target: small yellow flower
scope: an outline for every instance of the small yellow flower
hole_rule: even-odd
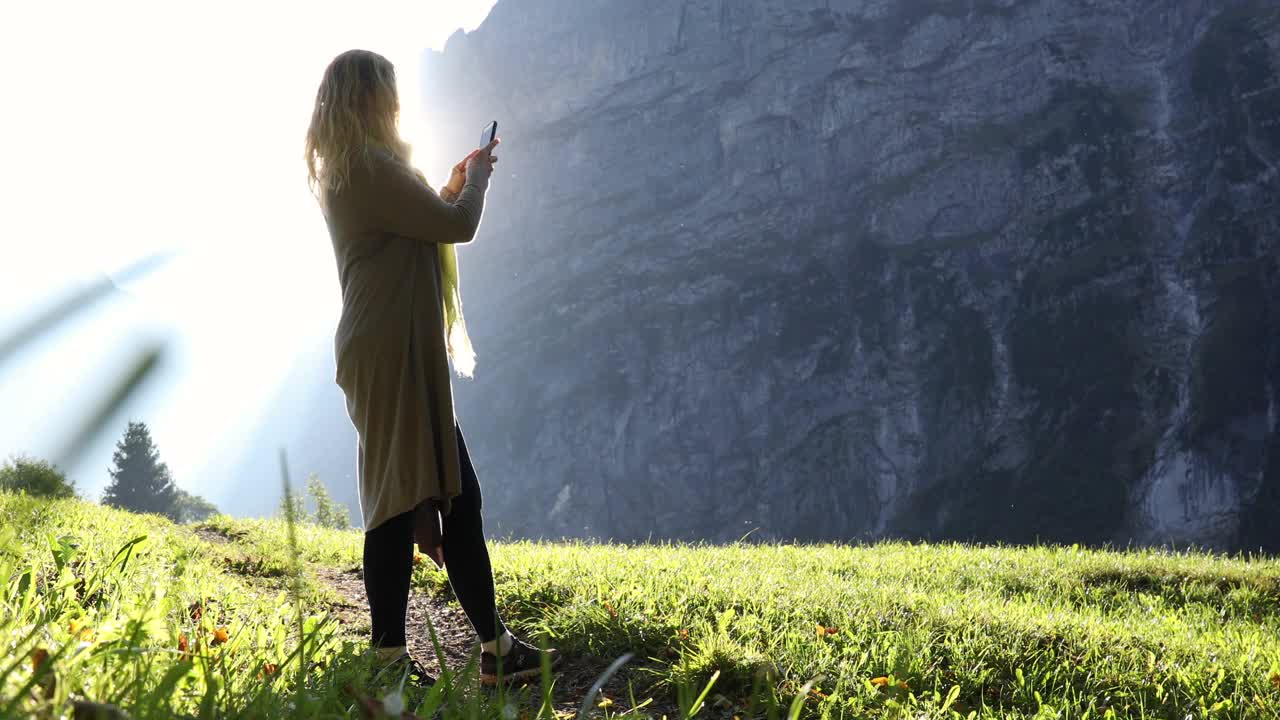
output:
[[[888,685],[889,681],[887,677],[883,676],[879,676],[871,679],[870,682],[874,685],[878,687],[884,687]]]
[[[229,632],[227,627],[225,625],[219,626],[212,632],[213,640],[211,644],[216,645],[226,643],[229,639]]]
[[[80,619],[72,619],[69,624],[69,631],[74,639],[92,643],[95,638],[95,631]]]

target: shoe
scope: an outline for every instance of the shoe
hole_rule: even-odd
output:
[[[375,657],[375,681],[379,678],[389,678],[397,681],[407,675],[408,682],[413,683],[425,688],[434,685],[436,678],[424,669],[422,665],[407,652],[404,652],[390,660],[380,660]]]
[[[484,685],[496,685],[500,680],[508,681],[535,676],[541,673],[543,651],[512,635],[513,642],[506,655],[500,657],[490,652],[481,652],[480,679]],[[559,661],[559,655],[555,649],[547,649],[544,654],[550,659],[550,665],[553,669]],[[501,663],[501,671],[499,674],[499,659]]]

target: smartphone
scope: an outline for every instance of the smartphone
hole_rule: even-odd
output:
[[[496,137],[497,122],[494,120],[485,126],[482,131],[479,147],[484,147],[493,141]]]

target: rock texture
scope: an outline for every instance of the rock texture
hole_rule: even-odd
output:
[[[422,60],[430,114],[444,147],[469,148],[483,123],[496,116],[504,142],[481,236],[461,252],[466,308],[479,358],[476,381],[458,383],[459,412],[482,474],[491,527],[518,535],[731,540],[740,537],[822,539],[901,537],[1026,541],[1177,543],[1239,549],[1280,546],[1280,265],[1280,6],[1265,1],[1115,0],[651,0],[500,0],[482,26]]]
[[[422,61],[431,121],[450,157],[473,147],[482,124],[497,117],[504,142],[480,237],[461,251],[465,305],[479,359],[475,381],[457,381],[458,412],[480,471],[490,532],[531,537],[837,539],[896,537],[980,540],[1198,544],[1219,548],[1280,550],[1280,169],[1280,6],[1261,0],[916,0],[650,0],[499,0],[485,24]],[[353,438],[329,371],[312,369],[313,426],[288,444],[296,473],[319,472],[339,497],[351,497]]]

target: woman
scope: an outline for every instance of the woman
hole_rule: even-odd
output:
[[[399,103],[394,68],[387,59],[370,51],[352,50],[337,56],[326,69],[318,90],[305,146],[309,183],[320,204],[333,245],[342,293],[342,311],[335,337],[336,381],[345,394],[348,413],[357,431],[357,477],[365,533],[363,554],[364,580],[372,617],[372,642],[378,659],[387,663],[407,660],[405,623],[415,540],[424,554],[446,569],[451,585],[480,640],[482,681],[497,682],[499,663],[506,679],[539,673],[539,651],[511,634],[497,617],[491,568],[482,527],[480,489],[454,414],[448,362],[468,376],[475,362],[462,318],[454,244],[469,242],[476,233],[493,164],[496,139],[454,166],[449,181],[437,195],[408,161],[410,147],[398,136]]]

